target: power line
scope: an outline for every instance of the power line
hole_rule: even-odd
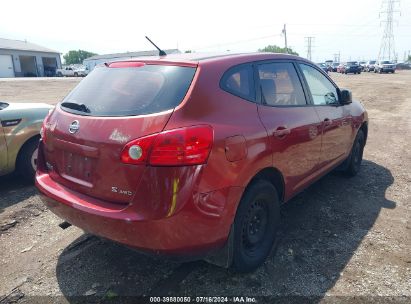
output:
[[[270,35],[264,36],[248,39],[235,41],[224,43],[210,45],[198,47],[192,48],[195,50],[201,50],[208,49],[216,47],[226,46],[235,44],[239,44],[247,42],[256,41],[265,39],[269,38],[278,37],[282,35],[280,34],[276,34],[278,35]]]
[[[394,17],[394,13],[399,12],[395,10],[395,4],[400,2],[397,0],[388,0],[383,2],[383,6],[385,6],[385,11],[381,12],[381,13],[386,15],[386,19],[382,22],[386,24],[385,27],[383,37],[382,39],[378,57],[378,60],[384,60],[386,59],[390,61],[396,59],[393,28]]]

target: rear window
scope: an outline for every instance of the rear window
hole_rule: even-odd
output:
[[[251,101],[255,101],[254,81],[253,74],[253,70],[250,64],[243,64],[229,69],[224,75],[221,80],[220,85],[222,89],[232,94],[240,97],[247,100]]]
[[[102,66],[97,67],[64,99],[60,105],[66,111],[82,115],[101,116],[132,116],[156,113],[174,108],[183,100],[193,79],[196,69],[191,67],[152,65],[144,65],[137,67],[113,68]],[[78,107],[73,107],[73,104],[78,104]]]

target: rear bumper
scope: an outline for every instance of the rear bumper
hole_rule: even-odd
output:
[[[154,220],[146,219],[139,215],[135,205],[120,205],[104,202],[69,189],[55,182],[46,172],[36,172],[36,185],[41,194],[42,200],[53,213],[72,224],[88,232],[140,250],[160,254],[183,256],[202,256],[223,246],[226,242],[235,213],[236,203],[240,198],[243,189],[239,187],[232,187],[219,190],[208,194],[198,195],[199,199],[207,197],[210,202],[215,198],[224,198],[224,207],[219,214],[205,212],[196,199],[196,194],[176,213],[171,216]]]

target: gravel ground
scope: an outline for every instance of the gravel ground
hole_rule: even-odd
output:
[[[373,74],[349,75],[331,74],[338,85],[353,90],[353,96],[365,104],[370,116],[369,137],[360,174],[350,180],[337,173],[329,174],[282,207],[283,219],[279,242],[265,264],[252,274],[239,275],[203,262],[181,263],[142,255],[122,246],[84,233],[74,226],[64,230],[57,226],[62,221],[46,209],[39,200],[35,188],[13,175],[0,177],[0,303],[62,302],[76,303],[84,299],[81,295],[92,295],[87,300],[118,300],[125,296],[147,295],[162,296],[257,296],[257,302],[270,302],[274,300],[330,303],[370,302],[377,303],[411,303],[411,221],[411,71],[399,71],[395,74]],[[39,101],[54,104],[81,80],[73,78],[47,79],[0,81],[0,100],[19,101]]]

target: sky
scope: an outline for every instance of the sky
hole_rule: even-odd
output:
[[[133,51],[152,50],[153,48],[143,36],[148,36],[163,49],[177,48],[182,51],[191,50],[197,52],[252,52],[271,44],[284,46],[283,25],[286,24],[287,30],[288,45],[303,57],[307,56],[307,45],[304,37],[313,36],[312,60],[318,62],[334,58],[334,54],[340,53],[342,61],[375,59],[378,55],[384,28],[383,0],[324,0],[299,1],[293,0],[279,1],[251,0],[245,1],[215,0],[177,0],[129,1],[125,0],[107,1],[81,1],[37,0],[28,1],[14,0],[1,2],[0,37],[9,39],[26,40],[63,53],[72,50],[82,49],[100,54]],[[401,0],[396,6],[394,29],[395,49],[400,61],[411,51],[411,0]]]

